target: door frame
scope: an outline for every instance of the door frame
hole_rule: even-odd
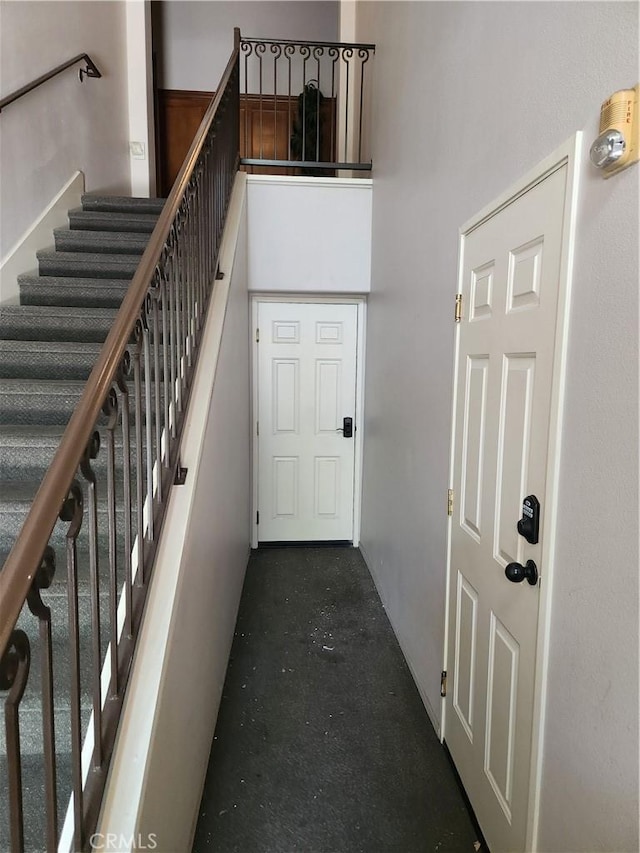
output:
[[[354,440],[354,492],[353,515],[353,547],[359,546],[361,522],[364,421],[364,379],[366,323],[366,296],[342,296],[322,294],[277,293],[266,292],[250,294],[251,396],[251,427],[252,437],[251,460],[251,528],[250,535],[252,548],[258,548],[258,526],[257,522],[258,500],[259,445],[257,431],[258,393],[258,348],[256,337],[258,326],[258,309],[261,302],[356,305],[357,311],[355,419]]]
[[[550,410],[550,426],[544,501],[545,513],[545,535],[541,554],[544,576],[540,586],[536,656],[531,763],[526,840],[526,849],[534,853],[538,850],[538,832],[545,721],[551,611],[563,417],[571,291],[573,273],[582,132],[577,132],[558,148],[460,227],[458,245],[458,273],[456,281],[456,293],[462,293],[465,238],[473,231],[563,166],[567,165],[559,286]],[[457,391],[459,363],[460,325],[455,330],[449,472],[449,488],[453,489],[455,451]],[[449,653],[448,640],[451,591],[451,546],[453,515],[447,518],[447,538],[443,670],[447,672]],[[446,699],[441,699],[441,741],[446,738]]]

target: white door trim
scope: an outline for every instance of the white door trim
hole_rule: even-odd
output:
[[[475,229],[566,164],[567,172],[560,272],[560,287],[555,335],[559,345],[555,349],[554,356],[545,498],[545,534],[542,551],[542,563],[545,567],[544,583],[541,583],[537,642],[529,807],[526,842],[526,849],[532,853],[537,851],[544,731],[545,723],[550,624],[554,562],[565,373],[568,339],[567,335],[574,255],[580,156],[582,133],[578,132],[481,211],[465,223],[459,230],[458,279],[456,292],[462,292],[465,238]],[[457,384],[460,330],[458,326],[455,335],[449,478],[449,487],[453,489],[456,424]],[[452,517],[447,519],[447,552],[443,670],[447,670],[449,650],[448,645],[449,626]],[[446,707],[444,697],[441,702],[441,740],[446,736]]]
[[[258,348],[256,342],[256,332],[258,328],[258,308],[260,302],[328,304],[342,304],[355,305],[357,309],[356,380],[354,467],[353,546],[358,547],[361,525],[364,406],[364,379],[366,320],[366,296],[334,296],[306,294],[274,293],[256,293],[251,295],[250,313],[251,375],[251,410],[252,438],[251,461],[252,499],[251,522],[251,548],[258,548],[258,527],[257,522],[258,500],[258,454],[259,450],[257,433],[258,389]]]

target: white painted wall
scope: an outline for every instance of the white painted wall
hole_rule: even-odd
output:
[[[367,179],[347,179],[264,176],[248,176],[249,290],[260,292],[367,293],[370,287],[372,181]]]
[[[160,73],[159,88],[212,91],[216,89],[233,48],[233,28],[239,26],[244,36],[272,38],[338,41],[339,3],[332,0],[278,0],[249,0],[245,2],[202,2],[187,0],[166,0],[161,4],[159,24],[160,38],[157,47]]]
[[[152,37],[151,0],[127,0],[126,9],[129,134],[129,141],[142,145],[142,155],[130,153],[131,193],[135,196],[149,197],[155,194],[155,153]]]
[[[375,97],[371,120],[374,173],[372,284],[368,313],[364,486],[362,545],[395,629],[434,719],[439,720],[445,594],[446,496],[449,449],[458,227],[580,128],[585,130],[586,149],[597,134],[600,103],[613,91],[633,85],[638,77],[638,5],[630,3],[441,3],[367,2],[358,4],[357,40],[376,42]],[[543,776],[539,849],[548,853],[638,850],[638,166],[606,181],[587,163],[583,162],[571,321],[558,525],[557,567],[552,618],[549,695]]]
[[[0,116],[0,257],[4,257],[77,170],[84,172],[87,192],[129,193],[130,173],[128,149],[127,74],[125,4],[121,2],[38,2],[1,0],[0,5],[0,95],[5,96],[78,53],[88,52],[103,74],[102,80],[86,79],[81,85],[76,70],[70,69],[5,109]]]
[[[141,840],[136,847],[164,851],[190,851],[249,553],[250,471],[248,299],[247,293],[245,175],[238,175],[221,250],[221,268],[226,277],[215,286],[181,448],[181,461],[188,469],[186,484],[172,491],[113,760],[98,831]]]

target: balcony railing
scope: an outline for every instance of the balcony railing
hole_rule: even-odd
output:
[[[241,141],[242,164],[252,170],[272,171],[276,168],[299,174],[329,174],[338,170],[371,171],[371,160],[364,123],[371,95],[372,68],[375,45],[262,39],[241,37],[240,41]]]
[[[230,194],[239,163],[239,49],[237,45],[153,232],[114,323],[23,526],[0,574],[0,691],[4,691],[5,756],[0,759],[2,808],[8,805],[11,851],[23,851],[25,842],[20,704],[28,684],[39,697],[42,751],[38,760],[42,786],[36,799],[46,818],[46,837],[40,839],[36,849],[57,850],[61,835],[59,820],[68,802],[60,787],[71,789],[63,835],[67,849],[86,850],[97,820],[153,562],[158,545],[168,493],[180,470],[178,449],[209,299],[217,275],[218,255]],[[50,543],[53,530],[65,525],[67,600],[57,617],[69,640],[61,649],[52,647],[52,611],[40,596],[51,584],[56,572],[56,553]],[[88,590],[90,632],[81,639],[79,625],[86,618],[79,601],[79,575]],[[70,740],[70,767],[64,769],[64,786],[60,786],[60,739]],[[82,714],[81,691],[91,696],[90,718]],[[68,720],[64,734],[56,730],[61,714]]]

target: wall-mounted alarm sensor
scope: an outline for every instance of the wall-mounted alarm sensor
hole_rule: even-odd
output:
[[[609,177],[627,167],[638,160],[640,155],[640,123],[638,119],[638,106],[639,84],[632,89],[620,90],[611,95],[602,105],[600,119],[600,134],[591,147],[590,154],[592,163],[603,171],[603,177]]]

